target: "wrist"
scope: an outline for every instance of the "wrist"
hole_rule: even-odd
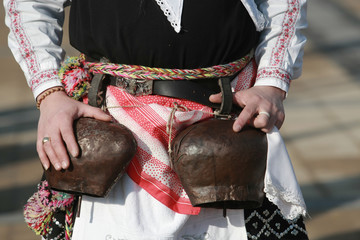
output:
[[[287,94],[285,91],[280,88],[272,86],[271,87],[276,94],[283,100],[286,98],[286,94]]]
[[[272,95],[270,96],[278,97],[278,99],[285,100],[286,96],[287,93],[283,90],[280,88],[273,86],[255,86],[253,87],[259,89],[263,92]]]
[[[64,92],[65,94],[65,90],[64,87],[58,86],[57,87],[53,87],[48,89],[44,91],[40,94],[39,95],[36,99],[36,105],[39,110],[40,108],[40,106],[43,101],[50,95],[57,92]]]

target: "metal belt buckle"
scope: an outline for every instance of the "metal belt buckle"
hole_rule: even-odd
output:
[[[121,77],[117,77],[116,80],[116,86],[121,88],[125,90],[126,92],[135,96],[139,96],[148,95],[152,94],[153,90],[153,80],[145,80],[133,79],[129,79]]]

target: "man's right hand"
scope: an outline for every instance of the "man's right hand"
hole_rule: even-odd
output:
[[[101,109],[90,106],[70,98],[65,92],[60,91],[49,94],[41,103],[40,108],[40,116],[38,124],[37,145],[37,151],[43,166],[47,170],[51,163],[56,170],[65,169],[69,167],[70,163],[69,157],[67,151],[74,157],[79,156],[79,148],[75,138],[73,127],[73,121],[81,117],[89,117],[104,121],[111,121],[111,116],[103,112]],[[49,141],[43,143],[44,136],[50,139]]]

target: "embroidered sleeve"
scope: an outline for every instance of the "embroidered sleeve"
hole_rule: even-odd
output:
[[[29,86],[33,92],[35,98],[43,91],[48,88],[61,85],[58,75],[58,69],[61,61],[64,55],[64,50],[60,47],[62,39],[62,27],[64,19],[64,5],[68,2],[65,0],[40,0],[36,1],[20,0],[4,0],[4,5],[6,13],[6,17],[5,21],[10,30],[8,41],[9,46],[16,60],[22,69]]]
[[[297,78],[301,75],[303,51],[306,38],[301,34],[301,30],[307,26],[306,17],[306,0],[257,0],[259,10],[263,13],[265,20],[265,26],[260,37],[260,43],[255,53],[258,66],[258,71],[255,85],[259,85],[276,86],[287,92],[291,80]]]

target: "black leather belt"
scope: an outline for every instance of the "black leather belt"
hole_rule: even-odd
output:
[[[233,105],[233,95],[231,89],[230,83],[237,74],[237,73],[232,76],[220,78],[218,79],[214,78],[190,80],[142,80],[126,79],[119,77],[112,76],[104,74],[95,74],[92,79],[90,88],[88,94],[89,105],[97,107],[101,107],[104,103],[107,86],[111,85],[119,87],[125,90],[129,93],[136,96],[145,95],[157,95],[188,100],[196,102],[212,108],[222,114],[239,113],[242,109],[237,105]],[[222,93],[222,101],[220,105],[209,101],[209,96],[220,92]],[[99,61],[88,56],[86,56],[86,61],[95,62]],[[99,62],[107,62],[110,60],[103,58]]]
[[[136,96],[147,95],[158,95],[175,98],[190,100],[210,107],[218,110],[219,113],[224,114],[229,114],[232,112],[238,112],[242,109],[232,104],[232,93],[230,83],[231,81],[236,75],[229,77],[219,78],[218,80],[214,79],[182,80],[143,80],[123,79],[123,78],[100,74],[95,74],[92,80],[90,89],[88,95],[89,101],[89,105],[99,107],[102,105],[105,98],[106,87],[109,85],[117,86],[125,90],[129,93]],[[222,91],[222,103],[220,104],[213,103],[209,101],[209,96]]]

